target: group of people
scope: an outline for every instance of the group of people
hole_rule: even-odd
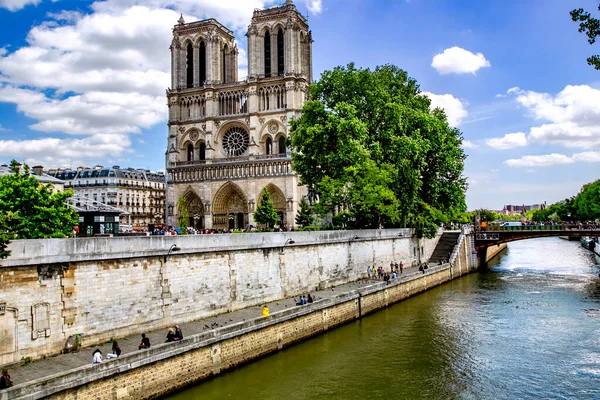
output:
[[[118,358],[120,356],[121,352],[120,346],[116,340],[113,340],[112,344],[111,353],[106,354],[106,359],[109,360],[114,358]],[[92,358],[92,364],[98,364],[102,363],[102,359],[103,355],[101,350],[100,349],[96,349],[93,353]]]
[[[296,301],[296,304],[297,306],[304,305],[311,303],[313,303],[314,299],[311,295],[310,292],[307,296],[303,295],[299,297],[298,301]]]
[[[183,335],[182,331],[178,325],[175,325],[175,329],[171,328],[168,329],[168,332],[166,338],[166,342],[170,342],[179,341],[183,339]]]
[[[369,266],[367,270],[368,279],[377,279],[382,280],[389,283],[390,279],[396,279],[399,273],[402,274],[404,267],[402,260],[400,263],[392,261],[390,264],[390,272],[385,271],[384,267],[378,267],[372,266],[374,267]]]
[[[179,341],[183,339],[183,334],[181,329],[179,325],[175,325],[175,329],[169,328],[166,338],[166,342],[170,342]],[[106,359],[108,360],[119,357],[121,353],[120,347],[117,341],[113,339],[111,353],[106,355]],[[151,347],[150,339],[146,335],[144,332],[141,336],[142,337],[137,350],[148,349]],[[96,349],[92,355],[92,363],[97,364],[102,363],[103,359],[103,355],[101,349]],[[1,386],[1,380],[0,383]]]

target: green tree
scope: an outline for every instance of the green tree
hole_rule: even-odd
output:
[[[600,36],[600,20],[594,17],[588,12],[581,8],[570,11],[570,14],[574,22],[579,22],[579,32],[585,33],[588,37],[588,43],[591,45],[595,43],[597,37]],[[588,65],[594,66],[595,69],[600,70],[600,55],[594,55],[587,58]],[[598,8],[600,12],[600,4]]]
[[[314,221],[313,212],[310,207],[307,201],[303,198],[300,202],[300,208],[296,216],[295,221],[298,226],[304,227],[312,225]]]
[[[580,193],[575,198],[573,202],[573,206],[578,219],[585,220],[594,220],[600,218],[600,179],[593,182],[585,185],[584,185]]]
[[[461,132],[449,126],[444,112],[438,109],[430,111],[431,100],[421,94],[417,82],[404,71],[392,65],[379,66],[373,71],[357,68],[352,64],[323,73],[320,81],[310,87],[310,100],[305,103],[301,117],[291,122],[290,142],[294,169],[300,176],[301,183],[318,196],[319,201],[315,208],[322,214],[340,210],[347,210],[348,223],[357,227],[395,226],[401,223],[416,227],[426,235],[435,234],[433,227],[444,220],[448,220],[466,210],[465,199],[466,179],[462,176],[465,156],[461,147],[462,139]]]
[[[0,259],[3,259],[9,256],[12,253],[6,248],[10,242],[14,237],[14,234],[7,229],[9,229],[8,224],[8,219],[11,217],[7,215],[0,215]]]
[[[275,209],[273,204],[270,200],[270,197],[268,192],[265,187],[262,192],[259,202],[254,213],[254,217],[255,221],[268,227],[272,228],[278,219],[278,215]]]
[[[179,212],[179,221],[178,219],[180,231],[181,234],[186,234],[187,232],[187,228],[189,224],[189,213],[185,199],[181,196],[178,200],[177,204]]]
[[[22,172],[14,159],[11,163],[12,174],[0,176],[0,215],[2,216],[0,226],[0,241],[4,246],[12,237],[20,239],[55,238],[62,238],[71,236],[74,227],[78,222],[78,216],[74,209],[66,205],[66,200],[74,193],[70,191],[53,193],[50,185],[43,185],[29,173],[29,167],[25,164]]]

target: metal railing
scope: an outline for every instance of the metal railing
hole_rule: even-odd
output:
[[[600,231],[600,225],[594,224],[562,224],[560,225],[536,225],[514,226],[490,226],[481,228],[481,232],[496,232],[503,231],[501,232],[512,231],[575,231],[588,230],[592,231],[596,230]]]

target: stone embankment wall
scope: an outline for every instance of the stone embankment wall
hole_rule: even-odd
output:
[[[478,267],[471,264],[470,237],[466,235],[459,245],[457,255],[452,264],[432,267],[427,274],[415,273],[400,278],[388,285],[381,283],[343,294],[333,299],[320,300],[311,305],[276,312],[268,317],[262,317],[189,337],[180,342],[160,344],[151,349],[134,352],[106,363],[82,367],[64,374],[58,375],[0,392],[0,400],[49,398],[54,399],[145,399],[159,396],[283,348],[295,342],[310,337],[424,291],[474,270]]]
[[[27,357],[34,359],[60,352],[71,335],[82,335],[84,345],[88,346],[115,338],[227,312],[322,288],[353,281],[365,276],[368,265],[389,266],[390,260],[402,261],[406,264],[428,259],[439,239],[423,240],[412,238],[410,230],[363,230],[359,231],[339,231],[250,234],[61,239],[13,241],[9,247],[13,253],[8,259],[0,260],[0,365],[13,363]],[[175,244],[181,249],[165,259],[170,247]]]
[[[509,246],[505,243],[504,243],[497,245],[488,247],[486,253],[486,258],[485,262],[487,263],[488,262],[497,255],[504,251]]]

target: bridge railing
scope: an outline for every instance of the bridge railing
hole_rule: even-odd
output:
[[[592,224],[562,224],[560,225],[546,225],[502,226],[489,226],[481,229],[482,232],[516,231],[580,231],[585,230],[596,231],[600,231],[600,225]]]

